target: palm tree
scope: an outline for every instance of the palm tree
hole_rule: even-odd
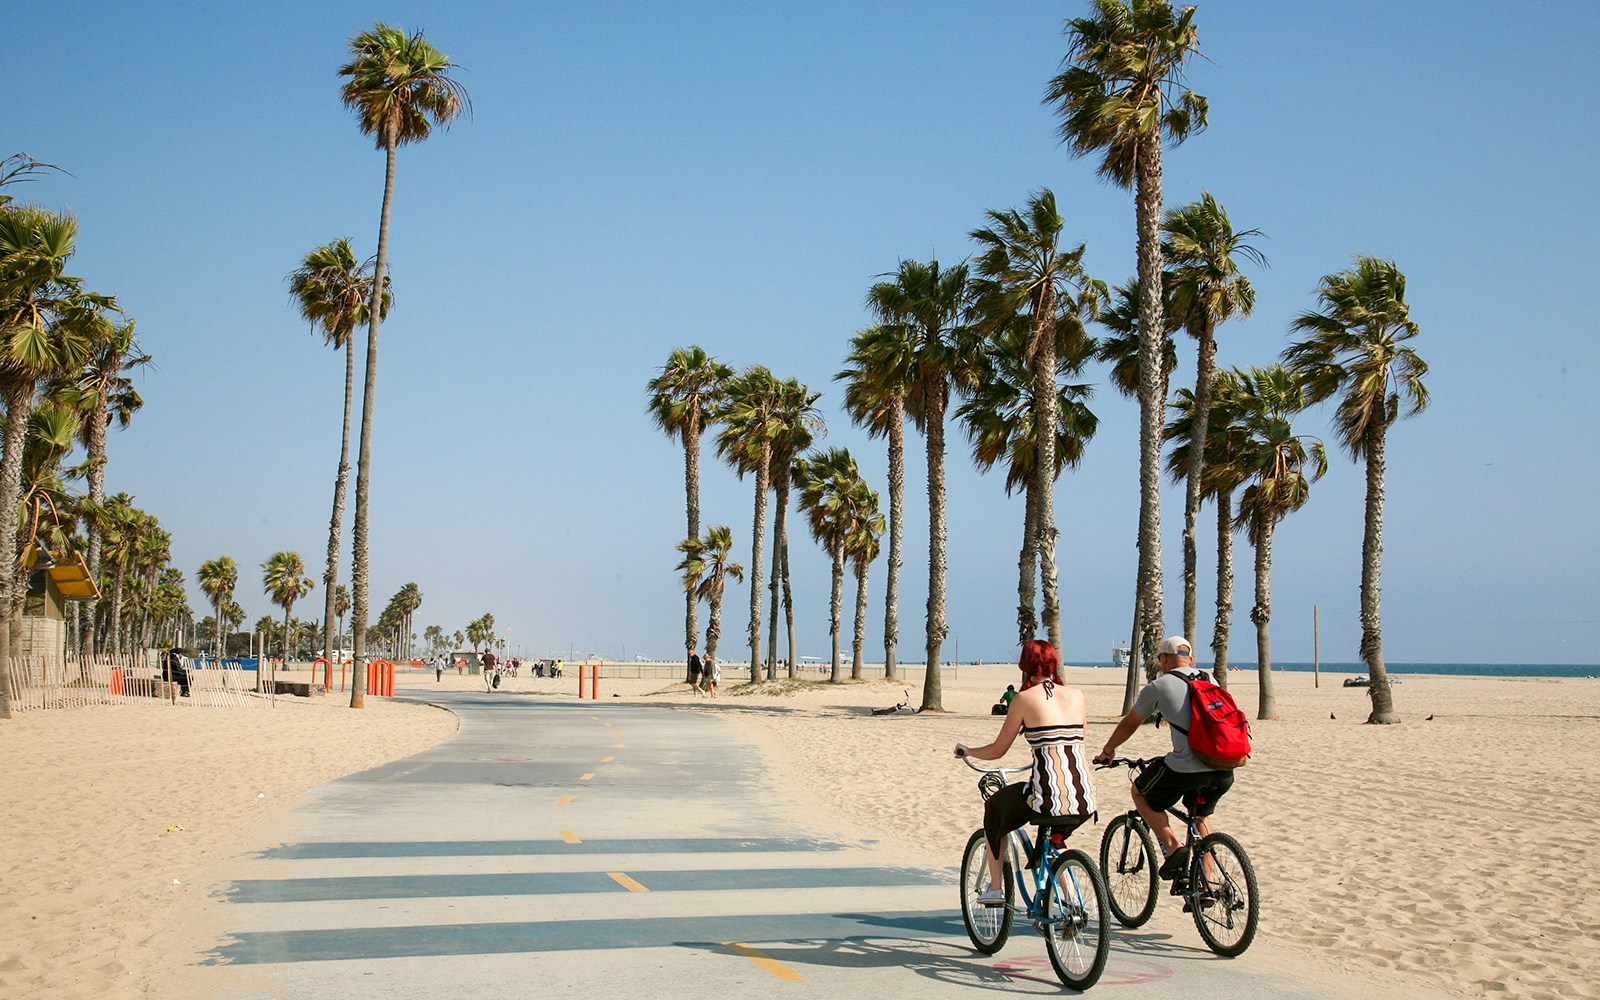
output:
[[[351,611],[352,602],[349,590],[344,584],[336,585],[336,593],[334,611],[338,619],[338,635],[335,642],[343,644],[344,638],[344,618]]]
[[[871,438],[884,437],[888,442],[889,515],[888,520],[889,549],[885,604],[884,665],[886,681],[897,678],[898,608],[898,586],[904,525],[904,422],[915,359],[915,344],[908,327],[900,325],[878,325],[855,334],[845,368],[834,377],[846,383],[844,405],[853,422],[865,428]]]
[[[851,561],[857,585],[856,604],[852,650],[852,679],[861,680],[863,671],[863,647],[865,636],[869,572],[871,564],[878,556],[885,527],[885,517],[879,510],[879,499],[877,493],[869,489],[864,480],[858,482],[856,490],[862,494],[856,505],[859,512],[845,544],[846,555]]]
[[[354,369],[354,336],[357,326],[366,319],[373,297],[373,259],[360,263],[348,239],[340,237],[307,253],[299,266],[286,278],[301,315],[315,331],[320,329],[328,345],[345,353],[345,386],[340,457],[335,482],[324,583],[325,595],[322,647],[325,658],[325,682],[331,685],[334,615],[346,488],[349,470],[348,457]],[[384,319],[393,299],[387,286],[380,299]]]
[[[1026,215],[1016,209],[987,213],[990,226],[969,233],[982,249],[973,266],[980,279],[976,287],[983,329],[994,337],[1015,317],[1025,314],[1031,327],[1021,345],[1021,361],[1032,372],[1031,405],[1041,426],[1056,427],[1059,395],[1056,345],[1061,317],[1092,317],[1107,294],[1105,285],[1083,273],[1084,244],[1068,250],[1060,246],[1064,220],[1058,212],[1053,192],[1044,188],[1027,204]],[[1053,486],[1060,469],[1055,458],[1055,434],[1036,435],[1037,460],[1031,470],[1035,478],[1029,497],[1032,539],[1039,563],[1044,620],[1052,646],[1061,648]],[[1033,638],[1031,631],[1022,641]]]
[[[1166,401],[1162,388],[1161,335],[1165,328],[1161,290],[1163,259],[1160,238],[1163,140],[1177,144],[1206,125],[1207,101],[1183,86],[1183,70],[1197,49],[1192,7],[1175,10],[1169,0],[1092,0],[1093,16],[1069,20],[1064,28],[1068,41],[1065,69],[1048,83],[1045,101],[1056,106],[1061,119],[1060,134],[1076,156],[1102,153],[1098,173],[1115,184],[1135,190],[1139,299],[1140,494],[1138,604],[1134,660],[1152,664],[1163,621],[1160,540],[1160,448]]]
[[[1292,329],[1310,336],[1282,352],[1284,361],[1304,385],[1312,404],[1340,394],[1333,425],[1339,441],[1355,460],[1365,460],[1366,489],[1361,588],[1362,659],[1368,666],[1372,710],[1368,722],[1378,724],[1399,723],[1382,653],[1380,615],[1380,582],[1387,429],[1397,419],[1419,414],[1429,402],[1423,380],[1429,366],[1405,343],[1421,331],[1411,319],[1405,297],[1406,280],[1393,261],[1357,255],[1352,268],[1322,277],[1317,290],[1321,311],[1304,313],[1293,322]]]
[[[755,475],[755,504],[750,575],[751,586],[749,632],[751,684],[763,680],[760,640],[762,561],[773,446],[785,427],[780,412],[782,385],[765,366],[749,366],[727,383],[725,401],[717,414],[717,420],[724,426],[717,439],[718,454],[731,464],[741,478],[748,472]]]
[[[294,604],[314,588],[314,581],[305,575],[305,565],[300,555],[293,551],[279,551],[262,564],[264,589],[272,602],[284,608],[284,642],[283,661],[286,669],[292,656],[290,621]],[[270,691],[275,701],[275,668],[270,668],[271,672],[269,679]]]
[[[686,538],[697,539],[699,535],[699,473],[700,439],[709,418],[721,403],[726,384],[733,376],[732,369],[710,357],[698,344],[673,351],[658,375],[648,384],[650,413],[658,429],[680,439],[685,452],[685,482],[687,525]],[[687,595],[685,627],[686,662],[697,646],[697,600],[692,592]]]
[[[782,599],[787,627],[788,649],[788,677],[796,677],[796,649],[787,542],[787,515],[788,499],[796,456],[811,446],[815,436],[826,435],[826,426],[814,404],[821,397],[793,377],[780,382],[777,409],[779,427],[773,441],[771,480],[776,502],[773,520],[773,560],[769,579],[770,607],[767,661],[774,664],[777,659],[777,626],[780,578],[783,589]]]
[[[842,597],[844,570],[851,540],[877,512],[877,497],[866,485],[852,456],[843,448],[832,448],[815,454],[797,465],[797,482],[801,491],[800,508],[807,513],[811,533],[830,555],[833,568],[830,607],[830,633],[832,641],[832,682],[842,681],[840,638],[842,626]]]
[[[892,279],[872,285],[867,300],[883,325],[902,328],[910,342],[906,407],[916,427],[925,434],[928,473],[929,521],[929,580],[926,627],[926,672],[921,711],[943,712],[939,652],[949,629],[946,623],[946,552],[945,419],[952,383],[963,387],[973,382],[974,361],[962,345],[969,341],[967,324],[970,308],[968,269],[964,264],[942,269],[936,260],[925,263],[903,260]]]
[[[135,340],[135,321],[114,323],[103,311],[91,310],[80,314],[81,321],[94,327],[88,334],[97,346],[82,369],[55,374],[46,390],[47,394],[68,404],[80,415],[79,438],[87,457],[82,467],[88,483],[88,498],[93,505],[104,504],[107,431],[113,422],[125,429],[144,402],[127,373],[152,361]],[[103,541],[97,524],[92,518],[87,523],[86,563],[92,577],[99,574]],[[83,602],[77,613],[84,621],[92,621],[98,597]],[[87,653],[93,655],[92,628]]]
[[[685,587],[697,600],[706,600],[708,604],[708,624],[705,635],[706,660],[715,660],[720,634],[720,612],[727,576],[741,582],[744,578],[743,567],[729,560],[732,548],[731,530],[726,524],[709,526],[704,536],[698,539],[687,539],[677,547],[686,557],[676,568],[684,574]]]
[[[1240,420],[1246,433],[1238,464],[1252,479],[1241,496],[1238,522],[1246,527],[1255,549],[1255,601],[1250,615],[1257,632],[1259,698],[1258,719],[1277,719],[1269,641],[1271,545],[1276,524],[1308,501],[1310,484],[1327,471],[1327,460],[1323,444],[1294,434],[1289,421],[1306,407],[1306,398],[1301,386],[1286,368],[1278,364],[1265,369],[1253,368],[1238,372]]]
[[[95,345],[87,318],[115,308],[114,300],[84,292],[78,280],[64,275],[65,263],[74,252],[78,226],[72,217],[33,207],[8,204],[0,208],[0,402],[5,408],[3,452],[0,456],[0,539],[6,539],[6,571],[0,573],[0,608],[11,609],[20,599],[10,567],[15,562],[24,442],[39,380],[59,372],[76,370],[87,360]],[[0,677],[0,718],[10,718],[8,680]],[[0,663],[10,662],[10,628],[0,628]]]
[[[386,155],[386,172],[378,244],[367,318],[368,332],[363,403],[358,455],[352,570],[354,655],[351,708],[363,708],[365,685],[365,642],[368,620],[368,522],[372,422],[374,413],[379,330],[383,311],[380,297],[386,285],[389,228],[397,147],[428,139],[435,125],[447,128],[464,109],[470,113],[470,100],[464,88],[448,74],[457,66],[425,40],[421,31],[407,37],[403,30],[380,23],[348,40],[352,58],[338,73],[349,78],[340,90],[344,105],[357,113],[362,133],[373,136]]]
[[[967,428],[976,467],[985,473],[1004,461],[1006,470],[1005,489],[1008,495],[1021,488],[1025,499],[1025,518],[1019,568],[1018,642],[1036,638],[1038,625],[1035,603],[1035,584],[1041,535],[1035,524],[1039,515],[1037,471],[1040,450],[1037,445],[1038,412],[1033,403],[1035,380],[1024,356],[1031,334],[1026,316],[992,333],[982,354],[983,372],[971,394],[955,411]],[[1096,346],[1076,316],[1059,316],[1055,324],[1056,396],[1054,407],[1057,431],[1052,442],[1052,486],[1066,466],[1078,466],[1087,443],[1097,430],[1098,420],[1085,404],[1093,389],[1083,384],[1064,384],[1059,380],[1077,375],[1096,352]],[[1059,639],[1059,625],[1051,633]]]
[[[1234,316],[1247,317],[1253,310],[1256,295],[1252,284],[1239,271],[1235,254],[1264,267],[1265,255],[1244,241],[1261,233],[1257,230],[1235,232],[1225,211],[1209,192],[1202,192],[1200,200],[1167,213],[1164,223],[1163,255],[1168,263],[1167,282],[1175,313],[1198,344],[1192,419],[1195,437],[1202,446],[1189,449],[1185,483],[1183,634],[1196,641],[1197,553],[1195,527],[1201,500],[1206,433],[1216,376],[1216,351],[1215,330],[1218,324]]]
[[[1241,459],[1246,449],[1247,432],[1241,420],[1239,399],[1242,391],[1237,376],[1231,371],[1219,371],[1213,385],[1213,402],[1207,424],[1206,461],[1202,478],[1203,496],[1213,499],[1217,513],[1217,564],[1216,611],[1212,634],[1213,672],[1219,686],[1228,687],[1228,654],[1233,594],[1232,541],[1234,530],[1233,495],[1249,478]],[[1192,391],[1180,390],[1172,406],[1176,414],[1166,428],[1165,437],[1176,444],[1167,457],[1167,471],[1176,483],[1184,480],[1188,473],[1194,399]]]
[[[224,656],[224,608],[231,601],[238,577],[235,561],[230,556],[222,556],[202,564],[199,570],[198,577],[201,588],[213,605],[216,619],[217,656],[219,660]]]
[[[1113,289],[1111,305],[1099,313],[1097,320],[1110,334],[1099,340],[1098,357],[1111,365],[1110,381],[1123,395],[1140,398],[1141,347],[1142,339],[1139,317],[1142,299],[1142,283],[1134,277]],[[1151,621],[1147,615],[1145,581],[1147,552],[1140,548],[1130,648],[1139,652],[1129,657],[1124,694],[1124,713],[1132,707],[1143,679],[1153,678],[1157,671],[1153,650],[1155,638],[1161,631],[1159,621]],[[1162,311],[1161,362],[1159,366],[1159,396],[1167,398],[1170,376],[1178,367],[1176,347],[1170,335],[1176,327],[1173,321],[1174,310],[1164,306]]]

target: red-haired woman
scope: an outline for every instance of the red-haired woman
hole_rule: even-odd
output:
[[[1000,853],[1009,832],[1048,817],[1078,816],[1084,822],[1095,815],[1094,790],[1087,761],[1082,751],[1086,720],[1085,701],[1081,690],[1064,686],[1059,674],[1057,652],[1048,642],[1033,639],[1023,645],[1019,663],[1023,681],[994,742],[976,748],[957,743],[954,756],[993,760],[1004,757],[1021,731],[1032,750],[1033,768],[1028,780],[1009,785],[990,797],[985,804],[984,827],[989,847],[990,886],[978,901],[984,905],[997,906],[1004,904]]]

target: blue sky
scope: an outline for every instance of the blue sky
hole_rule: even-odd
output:
[[[1133,201],[1063,149],[1041,92],[1065,52],[1060,27],[1081,3],[922,3],[12,4],[5,11],[13,80],[0,108],[0,155],[21,150],[69,170],[16,192],[78,215],[83,233],[71,270],[124,304],[157,366],[139,382],[147,406],[111,443],[110,489],[129,491],[173,533],[175,561],[192,579],[202,560],[231,554],[243,568],[238,596],[253,618],[269,611],[256,567],[277,549],[296,548],[320,576],[338,445],[343,362],[298,320],[282,279],[308,249],[341,235],[375,251],[384,162],[337,99],[346,38],[380,19],[426,34],[460,66],[476,115],[400,154],[391,236],[395,307],[382,329],[373,486],[373,598],[377,608],[407,580],[424,591],[417,622],[454,628],[488,610],[528,652],[668,656],[681,649],[683,603],[672,571],[683,530],[681,450],[648,423],[643,387],[672,348],[697,342],[731,365],[761,363],[822,390],[829,444],[849,447],[879,490],[887,487],[883,446],[848,424],[832,377],[866,315],[865,290],[903,258],[963,260],[984,214],[1052,187],[1091,273],[1114,283],[1134,272]],[[1214,192],[1238,227],[1265,231],[1256,315],[1219,330],[1223,365],[1271,362],[1319,279],[1361,253],[1394,258],[1406,274],[1433,406],[1390,432],[1383,591],[1385,651],[1391,661],[1593,662],[1600,589],[1592,390],[1600,349],[1592,307],[1598,154],[1592,118],[1600,18],[1584,4],[1451,3],[1302,5],[1263,1],[1200,4],[1192,86],[1211,100],[1211,127],[1165,157],[1167,204]],[[1102,661],[1129,630],[1136,513],[1136,409],[1092,370],[1101,432],[1057,491],[1066,658]],[[1310,659],[1312,605],[1320,606],[1323,660],[1356,660],[1363,473],[1342,454],[1274,544],[1273,658]],[[963,434],[951,428],[949,618],[960,659],[1011,657],[1021,503],[972,470]],[[927,518],[920,439],[911,435],[900,657],[922,657]],[[791,541],[802,655],[827,655],[828,561],[799,533]],[[752,486],[708,458],[703,471],[704,520],[730,525],[748,563]],[[1164,522],[1169,628],[1181,622],[1181,492],[1166,488]],[[1239,540],[1232,659],[1254,660],[1249,549]],[[1200,645],[1210,641],[1214,536],[1202,513]],[[873,576],[868,656],[881,655],[882,563]],[[747,598],[729,598],[724,658],[736,660]],[[1328,436],[1327,410],[1304,415],[1303,431]],[[1192,341],[1184,340],[1178,383],[1192,379]]]

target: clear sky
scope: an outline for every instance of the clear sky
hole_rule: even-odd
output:
[[[673,569],[684,527],[681,447],[651,428],[643,388],[674,347],[697,343],[733,366],[760,363],[821,390],[828,444],[849,447],[877,489],[886,490],[885,447],[848,424],[832,379],[866,314],[865,290],[903,258],[964,260],[984,215],[1052,187],[1092,275],[1119,283],[1135,270],[1133,201],[1063,149],[1041,92],[1065,53],[1061,26],[1083,3],[397,3],[7,3],[3,18],[11,85],[0,102],[0,156],[20,150],[67,169],[15,193],[77,214],[83,234],[70,270],[123,303],[157,365],[138,382],[147,406],[110,444],[109,489],[128,491],[169,530],[198,616],[209,608],[192,580],[202,560],[233,555],[250,619],[270,611],[257,566],[277,549],[297,549],[321,577],[342,404],[343,360],[298,320],[283,279],[308,249],[342,235],[375,252],[384,160],[338,101],[346,38],[379,20],[418,29],[458,64],[476,115],[399,156],[390,244],[396,305],[382,330],[371,522],[374,614],[408,580],[425,594],[416,622],[454,629],[490,610],[517,649],[552,654],[681,656],[683,603]],[[1406,274],[1433,406],[1390,432],[1383,586],[1385,654],[1394,661],[1595,663],[1600,609],[1600,481],[1591,377],[1600,369],[1595,287],[1599,13],[1589,4],[1217,1],[1198,6],[1201,49],[1189,83],[1211,101],[1211,128],[1165,156],[1167,204],[1214,192],[1238,227],[1265,231],[1255,317],[1219,329],[1222,365],[1269,363],[1319,280],[1358,253],[1392,257]],[[1057,490],[1065,657],[1103,661],[1130,630],[1137,506],[1136,407],[1091,370],[1101,431]],[[1273,658],[1308,661],[1317,604],[1324,661],[1356,661],[1363,471],[1341,453],[1307,505],[1279,527],[1273,565]],[[950,658],[1012,657],[1021,502],[972,468],[964,434],[950,432]],[[927,511],[920,437],[910,434],[900,657],[922,658]],[[798,526],[791,544],[802,655],[827,656],[828,560]],[[749,562],[752,489],[707,454],[702,519],[732,524],[741,561]],[[1181,489],[1164,487],[1168,631],[1181,627]],[[1232,659],[1253,661],[1250,551],[1239,539]],[[1215,532],[1202,512],[1200,645],[1210,643]],[[748,597],[728,598],[723,659],[738,661]],[[883,562],[873,568],[868,656],[881,657]],[[1328,410],[1303,416],[1304,432],[1329,436]],[[1178,385],[1193,378],[1192,342],[1184,337]]]

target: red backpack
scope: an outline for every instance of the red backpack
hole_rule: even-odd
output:
[[[1200,762],[1214,769],[1229,770],[1245,765],[1251,750],[1249,725],[1245,715],[1237,706],[1229,692],[1217,685],[1203,673],[1197,672],[1194,676],[1185,678],[1191,697],[1190,719],[1188,729],[1168,722],[1186,735],[1191,751]]]

